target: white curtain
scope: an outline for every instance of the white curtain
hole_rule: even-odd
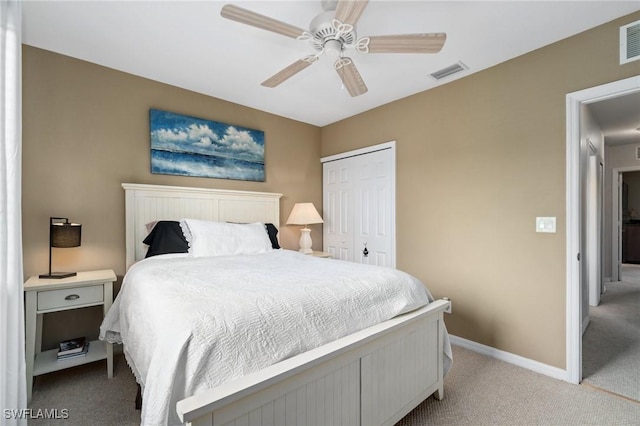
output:
[[[27,406],[25,369],[23,298],[22,228],[21,213],[21,74],[21,1],[0,0],[0,122],[2,126],[0,130],[0,411],[0,424],[7,425],[26,424],[25,415],[17,414]]]

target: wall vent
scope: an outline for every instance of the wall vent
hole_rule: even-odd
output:
[[[636,159],[640,160],[640,146],[636,146]]]
[[[459,61],[457,63],[437,71],[430,74],[431,77],[436,80],[440,80],[462,71],[469,69],[465,64]]]
[[[640,60],[640,20],[620,27],[620,64],[624,64],[636,60]]]

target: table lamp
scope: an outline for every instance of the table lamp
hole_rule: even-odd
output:
[[[81,224],[70,223],[68,218],[63,218],[51,217],[50,220],[49,247],[49,273],[39,275],[39,278],[44,279],[59,279],[78,275],[76,272],[51,272],[52,247],[61,248],[66,248],[77,247],[81,245]]]
[[[323,220],[312,203],[296,203],[293,208],[287,220],[286,224],[298,225],[302,225],[305,227],[301,229],[301,235],[299,243],[299,251],[305,254],[309,254],[313,252],[311,248],[312,246],[312,240],[310,236],[310,230],[307,225],[312,224],[323,223]]]

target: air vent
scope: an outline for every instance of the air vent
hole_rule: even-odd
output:
[[[640,146],[637,146],[636,149],[636,159],[640,160]]]
[[[429,75],[436,80],[440,80],[462,71],[469,69],[466,65],[459,61],[455,64],[444,68],[435,72]]]
[[[640,20],[621,27],[620,28],[620,64],[624,64],[636,60],[640,60]]]

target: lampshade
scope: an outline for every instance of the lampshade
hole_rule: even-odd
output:
[[[49,270],[48,274],[43,274],[39,275],[39,278],[44,279],[58,279],[71,277],[76,275],[76,272],[52,272],[51,270],[52,248],[69,248],[81,246],[81,225],[76,223],[71,223],[68,218],[50,217],[49,238]]]
[[[312,203],[296,203],[293,208],[287,220],[286,224],[299,225],[306,225],[311,224],[324,223],[322,218]]]
[[[51,246],[58,248],[69,248],[81,246],[81,224],[71,223],[70,224],[67,218],[65,223],[51,223]]]
[[[305,225],[312,224],[323,223],[322,217],[321,217],[312,203],[296,203],[293,208],[287,220],[287,224],[296,225],[303,225],[305,226],[301,231],[301,235],[299,244],[300,246],[299,251],[305,254],[312,254],[312,241],[310,235],[311,230]]]

